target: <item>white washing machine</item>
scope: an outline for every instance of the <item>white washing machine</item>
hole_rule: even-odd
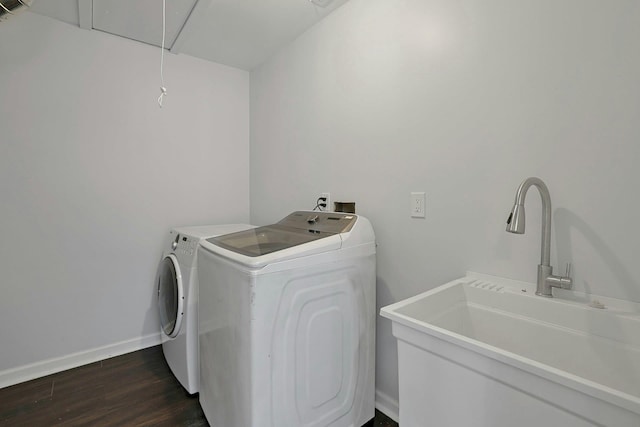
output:
[[[241,224],[186,227],[175,228],[171,230],[163,248],[163,255],[157,271],[157,297],[161,326],[162,347],[166,359],[173,373],[187,391],[191,394],[198,392],[199,373],[198,352],[198,284],[196,268],[197,262],[197,249],[199,242],[203,239],[248,229],[253,226]]]
[[[198,251],[198,273],[200,284],[199,332],[200,348],[200,403],[209,422],[213,426],[236,427],[360,427],[374,418],[376,245],[373,229],[366,218],[352,214],[298,211],[291,214],[276,224],[203,240]]]

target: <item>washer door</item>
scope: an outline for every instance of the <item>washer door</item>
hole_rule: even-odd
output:
[[[157,288],[158,296],[158,305],[162,331],[168,336],[172,338],[176,336],[179,332],[183,316],[183,306],[184,298],[182,277],[177,259],[172,253],[163,259],[160,264],[158,270]]]

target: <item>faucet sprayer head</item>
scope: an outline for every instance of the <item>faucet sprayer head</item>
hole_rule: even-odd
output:
[[[525,212],[524,205],[520,204],[515,204],[512,209],[507,220],[507,224],[506,231],[511,233],[520,234],[525,234]]]

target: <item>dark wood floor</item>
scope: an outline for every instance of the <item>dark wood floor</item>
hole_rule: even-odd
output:
[[[172,374],[164,359],[161,346],[151,348],[98,362],[6,388],[0,390],[0,426],[193,426],[209,426],[195,396],[189,396]],[[376,410],[375,427],[396,427],[399,425]]]

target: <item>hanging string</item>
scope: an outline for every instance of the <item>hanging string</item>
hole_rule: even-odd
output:
[[[162,37],[161,55],[160,70],[160,77],[161,83],[160,87],[161,93],[157,101],[161,109],[162,107],[163,99],[167,94],[167,90],[164,85],[163,70],[164,57],[165,45],[166,23],[166,0],[163,0],[163,4]]]

